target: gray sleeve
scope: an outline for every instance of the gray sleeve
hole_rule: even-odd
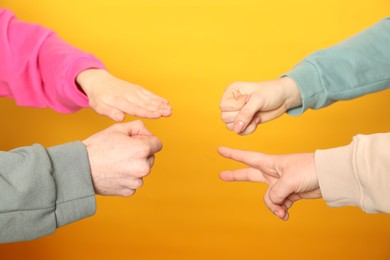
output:
[[[51,234],[59,227],[92,215],[95,213],[96,206],[95,201],[95,194],[90,175],[90,167],[86,147],[80,142],[74,142],[45,149],[40,145],[36,144],[32,146],[19,148],[8,152],[0,152],[0,243],[28,240]]]

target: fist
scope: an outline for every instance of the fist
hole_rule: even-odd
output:
[[[95,134],[83,141],[87,149],[90,165],[93,184],[96,193],[101,195],[118,196],[132,196],[143,184],[143,178],[149,174],[154,163],[156,153],[162,149],[162,144],[159,139],[151,134],[145,127],[141,121],[135,121],[130,123],[116,124],[102,131]]]
[[[289,109],[301,105],[301,100],[299,90],[292,79],[285,77],[276,80],[256,83],[250,82],[236,82],[227,87],[221,99],[220,106],[222,114],[222,118],[228,129],[242,135],[253,133],[256,129],[258,124],[272,120],[280,116]]]

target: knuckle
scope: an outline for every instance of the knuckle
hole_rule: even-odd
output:
[[[151,169],[151,167],[147,162],[143,162],[143,163],[137,166],[136,166],[135,170],[134,167],[131,176],[137,178],[142,178],[146,176],[150,173]]]
[[[229,107],[229,106],[228,102],[224,99],[222,99],[219,105],[221,111],[224,111],[228,109]]]
[[[273,203],[277,204],[283,201],[284,199],[281,195],[281,194],[276,193],[278,192],[272,191],[274,192],[270,192],[269,197],[270,197],[270,201]]]
[[[151,167],[148,165],[147,167],[146,165],[143,171],[144,174],[143,175],[144,177],[150,174],[151,170]]]
[[[141,142],[139,146],[138,144],[138,149],[137,149],[138,151],[137,152],[140,157],[143,158],[149,157],[149,156],[151,152],[151,148],[146,142],[142,142],[142,144]]]
[[[158,151],[162,150],[164,145],[163,145],[162,141],[157,138],[156,143],[158,146]]]
[[[230,89],[235,88],[240,86],[241,82],[236,82],[238,81],[234,82],[231,82],[233,83],[229,84],[227,88]]]
[[[142,187],[143,185],[143,180],[141,179],[136,179],[135,182],[134,187],[135,185],[135,189],[138,189]]]
[[[140,167],[140,176],[143,177],[147,176],[151,171],[151,168],[149,164],[147,163],[144,164],[144,165]]]
[[[222,113],[221,117],[224,122],[227,122],[232,116],[226,113]]]
[[[135,194],[135,190],[134,189],[126,188],[124,189],[120,192],[120,196],[125,197],[129,197],[134,195]]]
[[[266,205],[268,208],[268,202],[267,193],[265,196],[264,194],[263,201]]]

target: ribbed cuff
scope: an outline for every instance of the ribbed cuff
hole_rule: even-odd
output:
[[[306,111],[307,109],[312,108],[317,108],[321,107],[321,97],[324,93],[324,89],[322,85],[320,75],[315,66],[307,61],[303,61],[297,65],[289,72],[284,74],[283,76],[286,76],[294,80],[294,81],[298,87],[301,94],[302,106],[291,109],[286,112],[291,115],[299,115]]]
[[[90,216],[94,214],[96,210],[95,194],[91,179],[89,162],[87,152],[85,147],[80,141],[74,142],[49,148],[48,153],[52,161],[53,175],[55,182],[57,191],[56,206],[55,212],[57,221],[57,228],[65,225]]]
[[[361,194],[360,187],[354,165],[354,158],[353,143],[342,147],[324,150],[317,150],[315,154],[316,170],[322,195],[327,204],[332,207],[351,206],[360,206]]]

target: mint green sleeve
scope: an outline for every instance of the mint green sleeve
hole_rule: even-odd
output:
[[[6,152],[0,152],[0,243],[30,240],[53,233],[57,228],[95,214],[95,194],[90,175],[90,167],[86,147],[80,142],[73,142],[46,149],[38,144],[28,147],[24,147]]]
[[[349,100],[370,93],[376,92],[390,87],[390,17],[382,20],[378,23],[354,36],[330,48],[318,51],[310,55],[297,65],[289,72],[284,75],[293,79],[296,83],[300,91],[302,100],[302,106],[289,110],[288,113],[292,115],[299,115],[308,109],[319,109],[340,100]]]

